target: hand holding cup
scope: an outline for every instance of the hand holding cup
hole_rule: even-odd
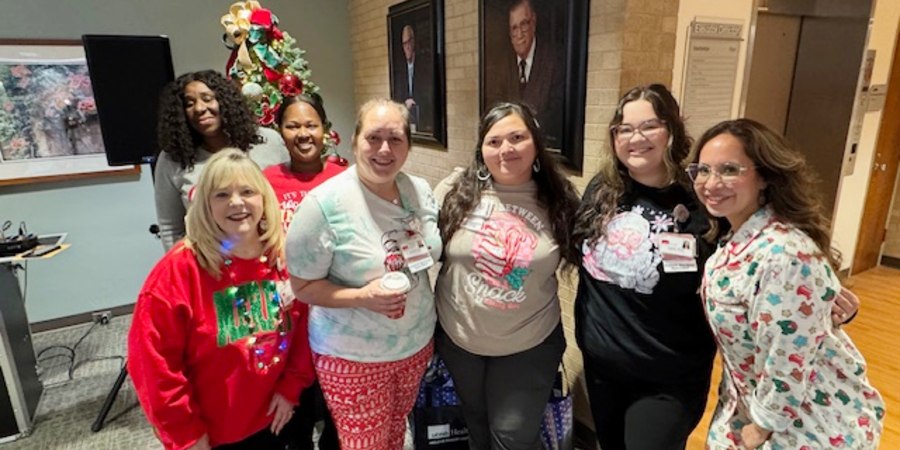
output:
[[[405,309],[406,293],[410,288],[409,278],[401,272],[388,272],[381,278],[372,281],[360,290],[360,297],[359,306],[394,319],[402,317]],[[388,279],[385,285],[385,278]]]
[[[400,305],[399,311],[392,314],[388,314],[388,317],[394,319],[399,319],[405,314],[406,293],[410,290],[411,286],[409,278],[402,272],[386,272],[380,280],[380,287],[385,290],[390,292],[403,294],[403,299]]]

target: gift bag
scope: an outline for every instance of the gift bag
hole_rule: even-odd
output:
[[[564,369],[558,372],[550,398],[544,412],[543,420],[541,424],[540,431],[543,448],[549,450],[572,450],[574,446],[573,425],[573,402],[571,394],[567,388],[564,375]]]
[[[460,406],[460,402],[455,390],[449,371],[436,353],[430,362],[420,387],[415,408],[413,412],[414,440],[416,449],[468,450],[468,433]]]

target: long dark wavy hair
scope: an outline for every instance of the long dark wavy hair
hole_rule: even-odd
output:
[[[479,130],[479,137],[472,163],[466,168],[459,179],[447,193],[440,212],[439,228],[445,247],[460,227],[464,219],[477,205],[484,190],[490,187],[491,180],[483,181],[478,178],[478,173],[489,173],[481,149],[481,144],[489,131],[499,121],[514,114],[521,118],[531,134],[540,168],[532,177],[537,186],[537,204],[546,209],[551,222],[552,234],[559,248],[562,259],[568,265],[577,264],[578,254],[572,252],[571,236],[570,232],[575,212],[578,206],[578,195],[573,185],[558,168],[554,158],[548,152],[545,145],[545,139],[532,110],[521,103],[500,103],[491,108],[482,119]]]
[[[668,148],[664,153],[663,159],[667,175],[666,184],[676,183],[684,187],[688,192],[692,192],[692,186],[689,178],[682,168],[682,163],[689,153],[691,146],[691,140],[687,134],[678,103],[667,88],[659,83],[632,88],[619,101],[612,119],[609,124],[608,146],[605,152],[601,152],[599,172],[592,178],[589,185],[594,187],[592,195],[584,198],[578,210],[573,233],[573,242],[577,247],[586,240],[590,246],[605,233],[608,222],[617,214],[620,201],[633,191],[633,182],[626,167],[616,156],[614,128],[622,123],[624,106],[636,100],[645,100],[651,104],[658,118],[664,121],[670,137]]]
[[[783,137],[762,124],[750,119],[736,119],[722,122],[707,130],[698,141],[691,153],[688,162],[698,162],[700,151],[709,141],[722,134],[730,134],[740,141],[748,158],[753,161],[757,172],[767,184],[761,194],[765,202],[770,205],[776,216],[800,229],[812,239],[835,271],[840,271],[841,253],[831,245],[830,223],[817,189],[818,178],[814,171],[808,166],[804,157]]]
[[[237,85],[216,71],[206,70],[183,74],[163,88],[160,98],[157,134],[160,151],[166,152],[185,169],[192,168],[196,160],[196,150],[203,142],[203,137],[190,126],[186,117],[184,91],[188,84],[195,81],[201,82],[214,92],[219,105],[219,113],[222,123],[222,128],[228,139],[228,145],[246,151],[250,149],[251,145],[259,143],[261,138],[257,134],[257,126],[256,119],[249,109]]]

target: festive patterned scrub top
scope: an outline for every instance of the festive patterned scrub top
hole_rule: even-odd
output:
[[[877,449],[883,424],[884,404],[880,395],[867,380],[864,359],[845,332],[832,327],[830,315],[834,299],[841,288],[838,279],[814,242],[803,232],[775,217],[769,208],[761,208],[707,261],[703,293],[709,321],[723,357],[724,371],[719,402],[709,431],[707,446],[712,449],[738,449],[741,428],[751,421],[773,433],[762,449]]]

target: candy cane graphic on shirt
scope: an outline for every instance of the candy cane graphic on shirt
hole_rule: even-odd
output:
[[[507,212],[496,212],[485,222],[480,232],[476,234],[473,244],[472,254],[475,260],[475,266],[481,273],[486,281],[493,286],[516,290],[521,289],[529,272],[529,267],[533,258],[538,239],[521,218],[514,214]]]

